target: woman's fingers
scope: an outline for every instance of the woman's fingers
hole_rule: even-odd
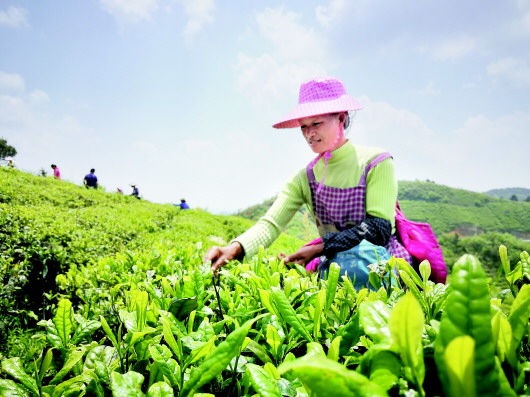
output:
[[[224,247],[214,246],[210,248],[206,254],[203,259],[205,263],[211,262],[211,267],[215,275],[217,272],[217,270],[231,260],[239,258],[243,255],[243,250],[240,244],[236,242],[229,245]]]
[[[304,264],[304,259],[302,256],[301,257],[297,251],[296,253],[286,256],[284,261],[285,263],[289,263]]]
[[[203,258],[203,262],[207,263],[208,262],[212,262],[212,263],[217,259],[220,254],[220,250],[221,248],[217,246],[214,246],[210,248],[204,256]]]

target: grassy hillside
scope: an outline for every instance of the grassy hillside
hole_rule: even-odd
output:
[[[114,258],[118,255],[146,252],[155,257],[160,250],[167,250],[166,246],[185,249],[190,246],[200,246],[203,254],[211,245],[223,245],[250,227],[254,222],[240,217],[215,215],[199,210],[182,210],[177,206],[156,204],[129,196],[93,190],[48,177],[41,177],[0,167],[0,314],[10,313],[17,314],[43,311],[46,306],[43,296],[50,291],[56,291],[56,276],[73,267],[91,266],[106,258]],[[303,242],[292,236],[282,235],[266,253],[274,253],[292,250]],[[8,325],[0,323],[0,332]]]
[[[470,236],[486,232],[509,233],[519,238],[530,239],[530,202],[518,202],[492,197],[488,195],[449,187],[427,182],[414,182],[400,181],[399,186],[399,199],[402,207],[408,218],[418,221],[424,221],[430,223],[437,234],[455,232],[462,236]]]
[[[29,224],[43,230],[54,224],[64,225],[48,233],[55,234],[62,229],[75,230],[76,236],[70,236],[69,241],[79,236],[90,246],[91,234],[106,233],[106,238],[119,243],[106,245],[100,240],[97,244],[97,255],[105,255],[117,249],[136,246],[140,240],[160,238],[162,231],[168,230],[177,242],[184,241],[191,243],[202,242],[206,247],[216,244],[225,244],[251,226],[253,222],[243,218],[234,216],[214,215],[202,210],[182,210],[176,206],[168,204],[158,204],[128,196],[89,189],[63,181],[58,181],[50,177],[38,177],[21,171],[0,168],[0,220],[10,227],[22,228]],[[298,241],[288,236],[282,235],[277,243],[276,247]],[[2,229],[3,237],[8,234]]]
[[[116,194],[88,190],[66,182],[0,169],[0,379],[0,396],[185,396],[324,395],[332,385],[334,395],[411,395],[426,396],[473,395],[528,395],[528,385],[524,382],[529,359],[528,336],[529,254],[521,253],[519,264],[503,259],[506,288],[497,288],[473,255],[461,255],[447,284],[435,284],[427,280],[428,265],[422,265],[422,277],[406,262],[394,259],[380,263],[382,272],[371,272],[370,281],[375,289],[355,288],[351,279],[339,277],[339,267],[332,265],[325,279],[260,252],[256,257],[229,263],[214,276],[202,257],[208,245],[226,242],[253,223],[236,216],[215,216],[199,210],[183,210],[171,205],[159,205]],[[274,247],[297,248],[302,241],[283,235]],[[463,369],[453,366],[456,348],[462,350],[468,365]],[[485,240],[479,246],[497,245],[505,240]],[[474,250],[473,244],[457,244],[457,250]],[[457,368],[455,377],[445,369]],[[470,367],[481,369],[476,374],[469,371]]]
[[[0,307],[0,312],[29,313],[45,310],[42,297],[49,291],[56,291],[56,277],[72,267],[91,266],[107,258],[143,253],[152,260],[170,246],[184,250],[191,246],[198,246],[202,256],[211,245],[223,245],[250,227],[271,205],[273,198],[233,216],[215,215],[199,210],[182,210],[176,206],[156,204],[124,195],[93,190],[48,177],[40,177],[19,171],[0,168]],[[493,273],[498,266],[498,245],[502,243],[515,248],[510,251],[515,255],[526,247],[506,237],[490,234],[507,232],[519,236],[527,236],[530,232],[530,203],[509,201],[471,192],[423,182],[400,182],[400,202],[409,219],[430,222],[438,234],[454,231],[456,236],[472,236],[478,234],[483,237],[480,241],[467,241],[451,238],[440,239],[449,267],[465,252],[477,255]],[[317,235],[306,208],[302,208],[279,239],[265,253],[272,256],[280,252],[291,252]]]

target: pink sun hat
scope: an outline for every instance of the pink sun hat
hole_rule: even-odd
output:
[[[318,115],[358,110],[362,109],[361,104],[347,94],[344,84],[339,80],[333,77],[318,77],[306,81],[300,86],[298,105],[288,113],[283,116],[280,121],[273,125],[274,128],[294,128],[300,126],[299,119]]]

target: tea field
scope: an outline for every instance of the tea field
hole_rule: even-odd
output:
[[[465,253],[453,265],[447,286],[429,281],[430,265],[424,261],[416,271],[401,259],[375,264],[371,277],[373,288],[358,290],[332,266],[325,280],[300,267],[288,267],[275,255],[298,248],[305,241],[283,234],[271,248],[261,250],[255,257],[229,263],[215,277],[201,259],[209,246],[228,242],[251,225],[252,221],[233,216],[217,216],[201,210],[181,210],[176,206],[156,204],[121,195],[94,190],[13,170],[0,169],[0,338],[0,396],[410,396],[529,396],[530,363],[529,334],[530,300],[530,260],[527,251],[518,252],[517,261],[504,245],[499,245],[499,272],[509,287],[500,293],[493,289],[478,258]]]

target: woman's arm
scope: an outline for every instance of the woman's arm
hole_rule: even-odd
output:
[[[359,224],[352,227],[341,232],[328,233],[323,236],[323,254],[330,258],[338,252],[345,251],[356,246],[364,239],[376,245],[383,246],[387,245],[391,236],[392,228],[391,222],[385,219],[368,215],[366,219]]]
[[[246,256],[250,258],[257,253],[260,246],[269,247],[280,234],[285,227],[304,202],[302,190],[302,173],[299,172],[286,184],[268,211],[256,224],[239,236],[229,242],[229,246],[236,247],[237,251],[238,257],[231,259],[242,259],[242,255]],[[222,261],[228,257],[221,258],[226,253],[217,251],[215,258],[220,258]],[[216,260],[214,263],[216,269],[225,264]],[[207,259],[212,259],[209,255]]]

